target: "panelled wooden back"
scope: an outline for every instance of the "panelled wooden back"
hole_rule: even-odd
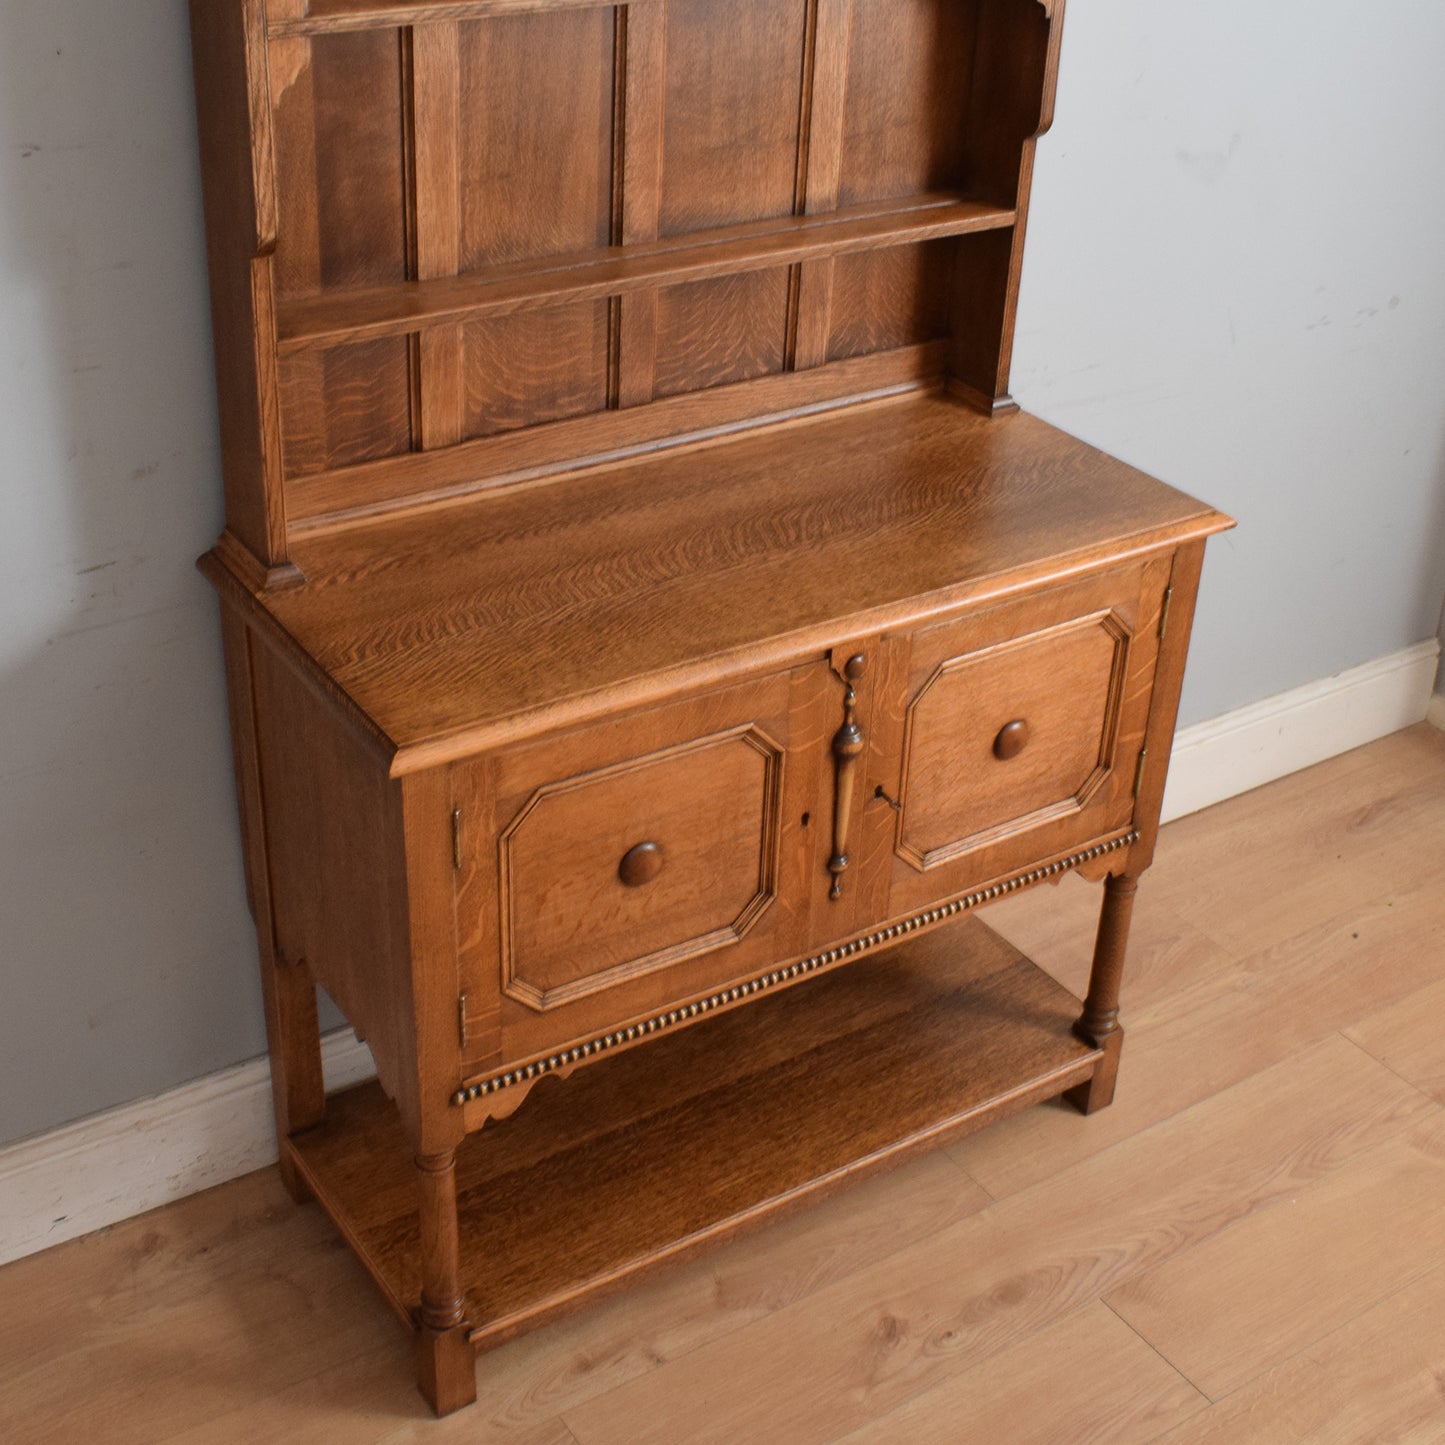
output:
[[[236,366],[222,367],[231,532],[266,567],[284,565],[288,535],[716,431],[945,379],[984,406],[1003,399],[1032,150],[1050,103],[1062,0],[453,0],[192,0],[219,351],[248,355],[255,384],[238,398]]]

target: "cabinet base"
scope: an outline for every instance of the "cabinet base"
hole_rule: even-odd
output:
[[[1079,1001],[977,919],[966,918],[758,1003],[593,1066],[567,1081],[544,1080],[516,1116],[466,1140],[457,1160],[462,1280],[470,1342],[479,1351],[544,1323],[652,1270],[1012,1111],[1087,1084],[1105,1057],[1074,1034]],[[368,1084],[331,1097],[326,1122],[287,1140],[285,1153],[409,1326],[420,1296],[420,1239],[415,1171],[398,1117],[377,1084]]]

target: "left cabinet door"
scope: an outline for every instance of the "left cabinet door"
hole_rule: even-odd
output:
[[[804,947],[828,818],[819,805],[828,753],[824,716],[837,684],[820,662],[521,743],[454,768],[452,780],[458,837],[457,910],[464,1060],[476,1069],[530,1060],[745,980]]]

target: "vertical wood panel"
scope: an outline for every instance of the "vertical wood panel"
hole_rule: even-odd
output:
[[[278,243],[271,261],[273,285],[281,295],[319,290],[321,273],[318,207],[306,200],[316,196],[315,101],[309,40],[274,41],[269,48],[278,203]],[[283,469],[288,476],[318,470],[324,465],[324,448],[306,444],[296,434],[322,429],[319,421],[325,410],[322,363],[318,357],[302,367],[275,363],[274,344],[270,345],[280,398]],[[283,0],[290,4],[304,4],[306,0]]]
[[[407,275],[401,50],[395,31],[274,42],[269,55],[274,109],[279,230],[272,275],[282,296],[400,281]],[[284,359],[277,368],[286,475],[295,476],[405,452],[411,447],[410,371],[404,342],[387,341]]]
[[[326,288],[347,288],[386,284],[407,279],[401,45],[396,31],[343,33],[309,41],[314,191],[280,196],[283,227],[297,220],[296,209],[314,203],[319,231],[319,283]]]
[[[661,234],[671,236],[713,226],[793,214],[799,200],[807,42],[814,10],[806,0],[738,0],[724,8],[711,0],[668,0],[662,159]],[[660,296],[656,348],[656,394],[670,395],[782,371],[786,366],[790,324],[795,301],[791,274],[785,269],[669,288]]]
[[[776,268],[665,288],[658,294],[658,344],[656,362],[656,395],[662,397],[782,372],[786,357],[789,269]]]
[[[458,27],[453,22],[416,26],[411,33],[412,165],[416,274],[419,281],[456,275],[461,266],[461,212],[459,167],[460,119],[460,73]],[[416,441],[424,451],[450,445],[462,440],[462,327],[448,326],[421,332],[416,349]]]
[[[966,186],[966,149],[977,8],[973,0],[857,0],[848,69],[847,100],[839,192],[842,205],[929,192]],[[1034,5],[1010,6],[1015,9],[1035,9]]]
[[[615,19],[606,7],[497,17],[460,25],[461,267],[466,272],[515,261],[607,246],[611,238]]]
[[[411,448],[411,367],[408,343],[403,337],[388,339],[281,358],[279,365],[282,428],[288,478],[406,453]]]
[[[631,245],[658,239],[661,216],[664,79],[668,13],[664,0],[635,0],[620,12],[622,94],[620,244]],[[654,397],[658,314],[658,292],[650,290],[618,298],[615,320],[615,401],[619,408],[649,403]]]
[[[603,410],[607,404],[609,327],[609,305],[606,301],[577,303],[485,319],[463,327],[465,434],[470,439]]]
[[[841,257],[834,264],[833,301],[827,359],[835,360],[920,344],[950,335],[949,287],[958,243],[949,239]]]
[[[794,210],[807,10],[805,0],[737,0],[722,6],[715,0],[668,0],[662,214],[662,234],[669,236],[734,222],[790,215]]]
[[[464,272],[520,260],[605,247],[613,237],[617,19],[604,7],[498,17],[460,25],[460,176],[462,203],[459,265]],[[461,333],[461,436],[472,438],[606,408],[609,390],[608,307],[588,302],[468,323]]]
[[[845,105],[854,0],[815,0],[809,93],[806,98],[807,135],[801,169],[802,211],[810,215],[828,212],[838,208]],[[834,268],[831,260],[804,263],[799,269],[792,361],[795,370],[817,366],[827,359]]]

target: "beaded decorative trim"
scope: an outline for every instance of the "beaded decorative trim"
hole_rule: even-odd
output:
[[[847,958],[855,957],[901,936],[971,910],[983,904],[1067,872],[1087,862],[1135,844],[1141,835],[1135,830],[1125,835],[983,889],[891,926],[676,1009],[494,1077],[464,1086],[451,1097],[451,1104],[461,1106],[665,1030],[725,1006],[789,982]]]

